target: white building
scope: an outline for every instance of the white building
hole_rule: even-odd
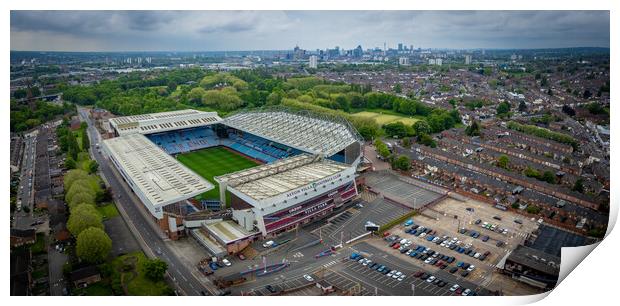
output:
[[[311,55],[309,58],[309,68],[311,68],[316,69],[318,66],[318,57],[315,55]]]
[[[472,56],[468,54],[469,55],[465,55],[465,65],[469,65],[471,64]]]
[[[399,65],[407,66],[410,65],[410,62],[408,57],[400,57],[399,60]]]
[[[429,65],[436,65],[441,66],[442,64],[442,60],[441,58],[438,58],[434,59],[429,59]]]

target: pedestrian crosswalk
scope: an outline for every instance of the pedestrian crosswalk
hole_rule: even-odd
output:
[[[294,254],[293,253],[292,257],[297,258],[305,257],[304,256],[304,254],[300,252],[298,252]]]

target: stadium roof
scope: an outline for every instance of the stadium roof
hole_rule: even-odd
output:
[[[102,141],[117,166],[131,181],[132,188],[137,189],[136,193],[145,201],[154,206],[163,206],[187,199],[213,189],[213,185],[184,166],[141,134],[135,133]]]
[[[307,113],[294,113],[283,110],[260,110],[238,113],[224,119],[222,123],[228,126],[307,152],[315,154],[322,154],[330,156],[344,149],[352,143],[361,141],[361,137],[357,132],[346,120],[333,118]]]
[[[226,181],[228,186],[245,195],[257,201],[277,196],[334,175],[350,167],[348,165],[306,154],[300,155],[277,161],[271,164],[262,165],[215,178],[219,182]]]
[[[206,112],[190,109],[183,110],[130,116],[120,117],[110,119],[110,123],[117,131],[120,136],[135,133],[148,134],[207,125],[216,123],[222,120],[215,112]]]

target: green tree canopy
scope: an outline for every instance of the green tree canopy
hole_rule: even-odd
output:
[[[510,161],[507,155],[503,154],[499,156],[497,162],[497,166],[501,168],[508,169],[508,165]]]
[[[89,263],[97,263],[102,262],[106,258],[110,251],[112,246],[112,241],[102,229],[95,227],[91,227],[82,231],[77,238],[76,249],[76,253],[79,258]]]
[[[72,209],[83,203],[95,205],[96,197],[96,196],[91,193],[76,193],[71,199],[71,201],[67,202],[69,206],[70,209]]]
[[[87,172],[83,170],[77,169],[73,170],[71,170],[66,173],[63,179],[64,187],[65,190],[69,190],[74,182],[81,180],[87,180],[89,176]]]
[[[164,275],[168,267],[167,263],[161,259],[155,258],[157,259],[149,259],[143,262],[143,267],[146,277],[154,281],[158,281],[163,280]]]
[[[430,134],[431,132],[431,128],[427,121],[425,120],[419,120],[413,124],[413,128],[415,132],[416,135],[426,134]]]
[[[92,196],[94,198],[96,197],[96,193],[88,182],[87,180],[83,180],[75,182],[71,185],[68,191],[66,191],[65,196],[65,201],[68,203],[72,202],[72,200],[76,195],[81,194],[88,194]]]
[[[409,170],[411,167],[411,163],[409,157],[405,155],[399,155],[393,162],[393,168],[405,171]]]
[[[104,227],[101,214],[99,213],[93,205],[89,204],[82,203],[73,208],[67,222],[67,229],[76,237],[83,231],[89,228],[94,227],[101,229],[105,228]]]

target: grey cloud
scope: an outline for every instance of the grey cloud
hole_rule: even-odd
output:
[[[400,41],[417,47],[450,48],[533,48],[544,47],[609,46],[609,11],[604,11],[11,11],[11,48],[22,50],[81,50],[85,48],[82,41],[88,41],[87,46],[105,46],[107,51],[126,50],[219,50],[288,49],[297,44],[306,49],[313,49],[337,46],[352,48],[360,44],[365,48],[379,46],[386,42],[392,47]],[[62,46],[55,45],[55,41],[64,41]]]

